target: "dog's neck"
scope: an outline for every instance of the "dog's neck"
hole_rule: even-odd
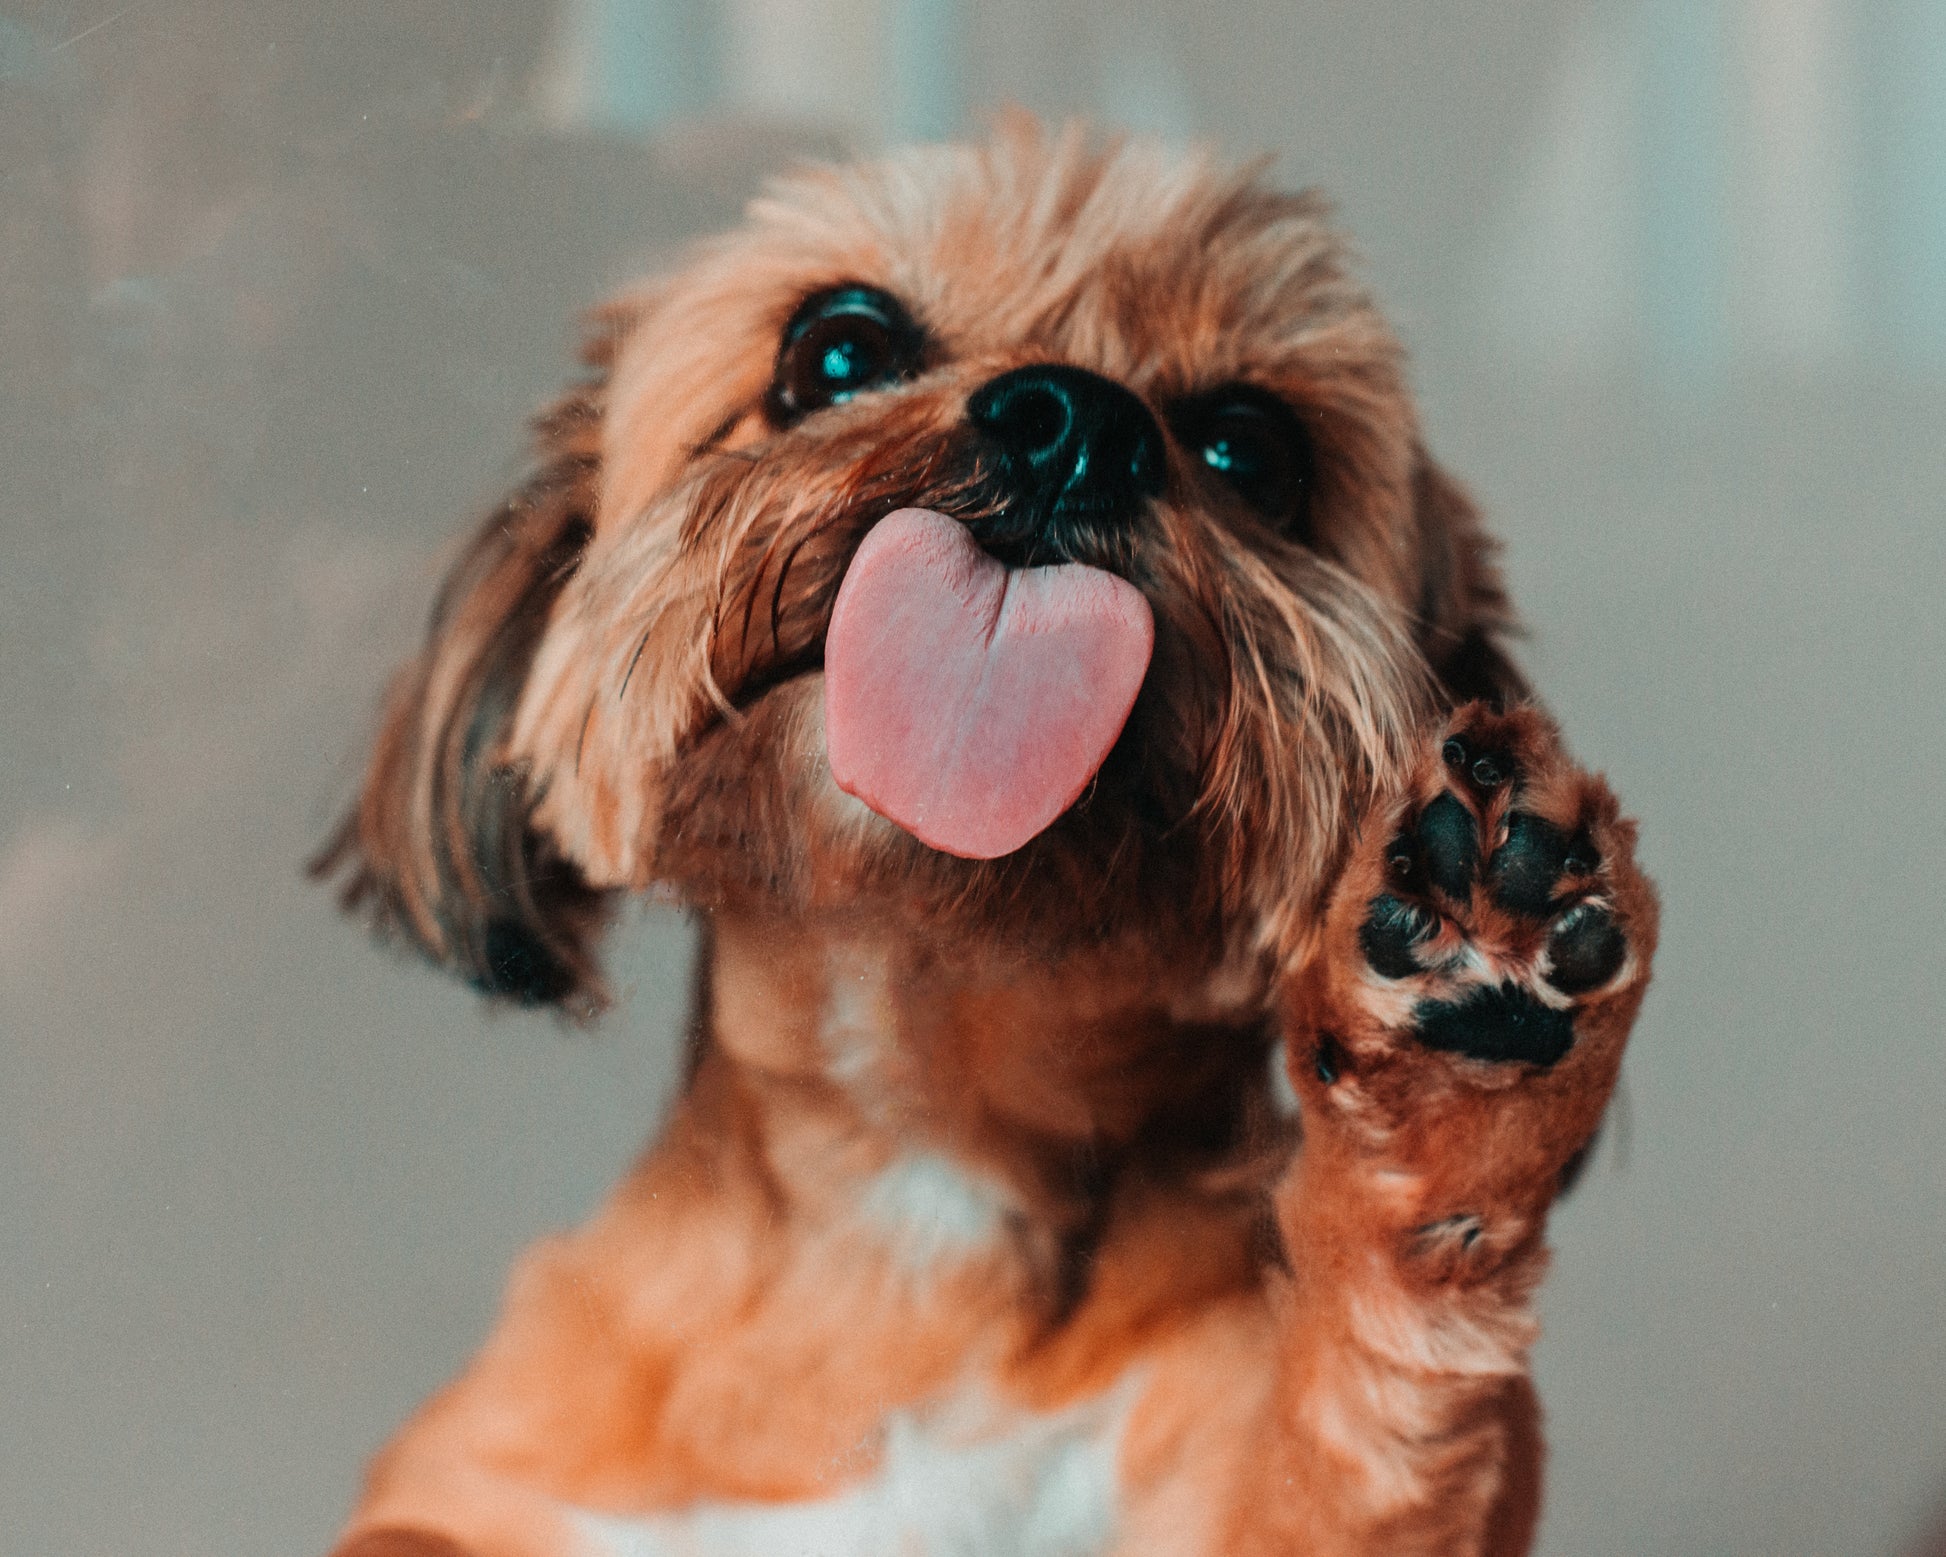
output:
[[[1145,1172],[1175,1161],[1188,1172],[1225,1152],[1265,1068],[1261,986],[1256,975],[1189,948],[1174,956],[1153,944],[1109,943],[1050,962],[1025,949],[950,938],[887,913],[855,913],[810,920],[718,911],[706,936],[705,1068],[713,1070],[791,1214],[813,1219],[854,1215],[860,1203],[931,1193],[942,1202],[927,1211],[971,1232],[983,1218],[1023,1230],[1047,1252],[1084,1233],[1120,1160],[1139,1142]]]

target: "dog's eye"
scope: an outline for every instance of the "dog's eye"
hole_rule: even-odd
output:
[[[1179,439],[1197,459],[1265,517],[1296,533],[1303,533],[1315,481],[1315,459],[1311,441],[1290,406],[1271,394],[1238,384],[1178,405],[1171,419]]]
[[[918,367],[923,343],[920,331],[896,299],[877,289],[849,284],[814,295],[799,308],[784,333],[768,405],[772,420],[781,427],[817,410],[848,401],[859,393],[910,377]]]

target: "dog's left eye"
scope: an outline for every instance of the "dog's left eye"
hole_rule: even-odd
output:
[[[1197,459],[1262,515],[1302,538],[1315,483],[1315,456],[1310,439],[1292,408],[1279,398],[1251,386],[1235,385],[1175,406],[1170,420],[1178,437]]]
[[[768,405],[772,421],[781,427],[819,409],[846,402],[859,393],[913,376],[919,364],[923,342],[920,330],[894,297],[875,288],[850,284],[814,295],[799,308],[784,333]]]

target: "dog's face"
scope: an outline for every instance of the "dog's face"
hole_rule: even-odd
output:
[[[875,165],[799,175],[679,273],[610,311],[590,357],[598,377],[542,424],[550,464],[484,530],[447,586],[427,651],[398,687],[364,797],[336,852],[356,862],[353,890],[425,946],[504,994],[569,1001],[594,987],[590,941],[606,893],[662,886],[696,902],[797,910],[881,907],[952,934],[1028,939],[1050,949],[1148,923],[1160,936],[1287,943],[1298,934],[1359,809],[1435,698],[1509,691],[1512,675],[1496,645],[1505,605],[1472,510],[1423,454],[1394,339],[1354,282],[1318,204],[1141,144],[1104,151],[1015,124],[985,147],[924,148]],[[839,788],[827,757],[824,651],[835,602],[865,535],[906,508],[952,521],[1009,568],[1081,563],[1132,584],[1153,618],[1153,650],[1127,722],[1075,803],[1018,849],[986,860],[941,851]]]

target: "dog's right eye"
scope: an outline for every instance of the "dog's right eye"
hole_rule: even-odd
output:
[[[1298,540],[1305,538],[1315,479],[1315,450],[1295,412],[1284,401],[1259,389],[1241,383],[1177,405],[1171,419],[1179,438],[1194,452],[1197,459],[1261,515]]]
[[[799,308],[784,333],[767,408],[772,422],[782,427],[824,407],[845,403],[859,393],[911,377],[919,365],[923,344],[921,332],[897,300],[881,290],[861,285],[847,285],[814,295]]]

